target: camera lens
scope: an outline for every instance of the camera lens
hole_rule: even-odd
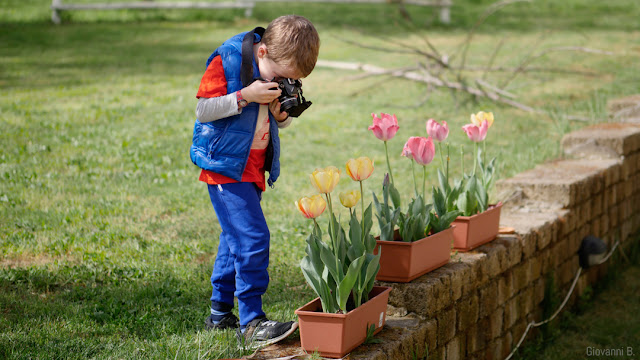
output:
[[[280,101],[281,103],[281,111],[288,111],[288,109],[298,106],[298,99],[295,97],[281,97]]]

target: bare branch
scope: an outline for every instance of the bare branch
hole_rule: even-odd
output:
[[[499,88],[491,84],[490,84],[483,80],[478,78],[479,79],[475,79],[476,83],[482,87],[487,88],[503,96],[510,98],[516,98],[517,96],[513,94]]]
[[[529,64],[535,60],[547,54],[552,52],[567,51],[573,51],[590,53],[606,55],[615,55],[614,53],[606,51],[595,49],[583,47],[573,46],[565,46],[561,47],[554,47],[543,50],[534,55],[527,58],[521,64],[514,74],[501,86],[506,87],[515,77],[520,72]]]
[[[463,43],[462,58],[461,62],[460,67],[464,68],[466,61],[466,56],[471,40],[473,37],[477,28],[484,23],[486,19],[504,7],[514,3],[525,2],[531,2],[531,0],[502,0],[504,1],[497,2],[493,4],[486,10],[478,21],[474,25],[470,31],[468,32],[467,37]],[[452,55],[452,59],[455,58],[455,54]]]
[[[488,64],[487,64],[485,72],[482,74],[481,78],[484,79],[489,71],[493,65],[496,56],[499,51],[503,45],[505,40],[504,36],[500,41],[499,43],[494,50],[491,56]]]
[[[320,60],[315,66],[343,69],[358,70],[367,72],[378,75],[383,74],[407,79],[433,85],[439,87],[444,87],[459,91],[464,91],[475,96],[486,97],[497,102],[501,102],[528,112],[538,112],[540,111],[510,99],[506,98],[495,92],[483,90],[468,86],[459,82],[452,82],[440,79],[428,74],[421,74],[417,72],[409,71],[396,71],[390,72],[383,68],[376,66],[367,64],[324,61]]]
[[[593,71],[583,70],[574,70],[558,68],[529,67],[525,67],[527,68],[522,69],[522,72],[541,72],[560,73],[581,75],[590,76],[597,76],[601,74]],[[487,68],[480,66],[467,66],[462,70],[476,72],[480,71],[485,72],[513,72],[518,68],[512,67],[503,67],[501,66],[497,67]],[[458,67],[454,67],[453,69],[458,70]]]

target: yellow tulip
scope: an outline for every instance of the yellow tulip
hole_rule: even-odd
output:
[[[339,182],[340,172],[335,166],[329,166],[324,169],[316,169],[310,176],[311,182],[316,188],[320,193],[325,194],[332,192],[335,187]]]
[[[481,126],[483,121],[487,120],[489,129],[491,127],[494,121],[494,117],[492,112],[485,112],[481,111],[476,114],[471,114],[470,119],[472,124],[473,124],[479,127]]]
[[[303,197],[295,202],[297,208],[306,218],[310,219],[314,219],[323,213],[326,207],[326,202],[322,196],[318,194],[310,197]]]
[[[351,190],[353,191],[343,192],[339,194],[340,201],[343,206],[349,208],[351,208],[356,205],[359,201],[361,197],[361,194],[359,190]]]
[[[360,157],[356,159],[351,159],[347,161],[346,166],[346,170],[348,175],[355,181],[362,181],[370,177],[374,169],[374,165],[372,160],[367,157]]]

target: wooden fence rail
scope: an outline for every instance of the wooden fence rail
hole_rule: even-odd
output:
[[[322,3],[345,3],[350,4],[379,3],[379,4],[400,2],[404,4],[422,6],[439,7],[439,18],[442,23],[450,23],[450,8],[452,4],[452,0],[240,0],[224,2],[167,2],[145,1],[125,2],[103,3],[63,3],[62,0],[52,0],[51,11],[52,9],[52,22],[59,25],[61,21],[60,13],[64,11],[85,10],[110,10],[133,9],[215,9],[244,8],[246,17],[251,16],[256,2],[300,2],[309,3],[313,2]]]

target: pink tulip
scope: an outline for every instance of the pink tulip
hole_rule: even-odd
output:
[[[428,134],[434,139],[439,142],[443,141],[448,137],[449,131],[448,125],[446,121],[442,121],[442,126],[436,121],[432,119],[429,119],[426,124],[426,129]]]
[[[392,139],[395,135],[399,128],[396,116],[394,114],[393,116],[385,113],[381,113],[381,118],[378,118],[376,114],[372,113],[373,121],[373,125],[369,126],[368,129],[373,131],[374,135],[379,139],[385,141]]]
[[[486,138],[487,132],[489,125],[487,120],[484,120],[481,126],[479,127],[473,124],[468,124],[462,127],[462,128],[466,133],[468,137],[471,141],[477,142],[481,142]]]
[[[408,149],[416,162],[420,165],[424,166],[429,164],[433,160],[435,153],[435,147],[433,141],[431,137],[427,138],[421,137],[410,137],[405,145]]]

